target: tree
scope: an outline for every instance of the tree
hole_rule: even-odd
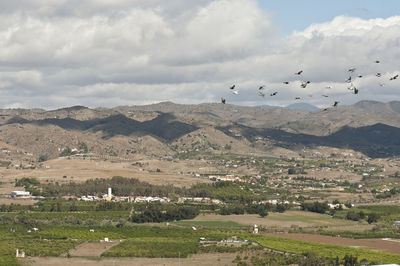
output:
[[[38,161],[39,162],[43,162],[48,160],[48,156],[46,155],[40,155]]]
[[[84,151],[82,152],[86,153],[88,152],[88,148],[85,142],[79,142],[78,145],[79,150]]]
[[[260,217],[264,218],[264,217],[268,215],[268,214],[267,210],[263,209],[261,209],[258,214],[260,215]]]
[[[350,212],[348,212],[346,216],[347,221],[348,220],[359,221],[360,219],[360,214],[352,211]]]
[[[70,212],[77,211],[77,208],[74,202],[70,205],[69,210]]]
[[[343,265],[346,266],[355,266],[359,265],[358,263],[358,259],[357,257],[352,255],[348,255],[346,254],[343,260]]]
[[[296,174],[296,173],[295,169],[291,168],[288,169],[288,174],[291,175]]]
[[[369,224],[377,222],[379,218],[379,215],[376,213],[370,213],[368,216],[367,221]]]

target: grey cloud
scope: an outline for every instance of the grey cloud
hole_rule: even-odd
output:
[[[259,8],[255,0],[202,0],[196,1],[174,0],[167,2],[159,0],[134,1],[120,0],[82,1],[22,0],[18,1],[1,1],[0,7],[0,93],[7,95],[0,100],[0,107],[38,107],[51,108],[79,104],[95,107],[151,103],[166,100],[182,103],[218,102],[221,97],[226,97],[229,102],[240,104],[254,104],[286,105],[293,102],[295,96],[304,97],[304,101],[321,106],[329,105],[333,98],[341,98],[343,103],[352,103],[360,99],[394,100],[400,96],[398,90],[399,80],[388,82],[389,77],[399,71],[398,64],[400,57],[400,17],[370,20],[341,16],[325,23],[312,25],[303,31],[295,33],[282,39],[277,36],[277,27],[273,25],[270,15]],[[348,75],[347,69],[354,66],[364,77],[354,82],[360,89],[360,96],[350,95],[344,82]],[[266,84],[267,92],[279,91],[278,96],[261,98],[257,94],[258,86]],[[228,88],[233,84],[237,84],[240,95],[232,95]],[[328,85],[332,85],[329,99],[322,98]],[[300,87],[301,80],[310,80],[311,84],[305,89]],[[293,75],[301,69],[305,71],[301,77]],[[377,71],[384,75],[379,79],[374,76]],[[281,81],[290,81],[291,85],[283,85]],[[381,60],[381,64],[373,64],[376,59]],[[386,83],[385,87],[378,86],[381,81]]]

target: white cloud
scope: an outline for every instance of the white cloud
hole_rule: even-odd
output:
[[[399,72],[398,62],[400,58],[400,17],[366,20],[351,17],[341,16],[325,23],[311,25],[306,29],[281,39],[276,33],[276,28],[268,13],[259,8],[255,0],[201,0],[195,1],[173,0],[167,2],[159,0],[120,0],[84,1],[23,0],[19,1],[0,1],[0,93],[6,96],[0,100],[0,107],[14,106],[54,108],[61,106],[81,104],[93,107],[151,103],[166,100],[182,103],[195,103],[219,101],[220,97],[226,97],[228,102],[240,104],[264,104],[285,105],[293,102],[295,96],[300,96],[309,103],[327,105],[336,98],[343,98],[344,103],[352,103],[360,99],[394,100],[399,99],[399,80],[389,81],[389,77]],[[358,96],[349,94],[344,81],[349,74],[346,70],[356,66],[358,75],[365,76],[353,82],[361,90]],[[275,90],[279,91],[278,96],[261,98],[257,94],[258,85],[266,84],[266,95]],[[235,83],[240,90],[239,95],[232,95],[228,88]],[[302,79],[312,81],[305,90],[299,86]],[[300,78],[293,74],[301,69],[305,71]],[[328,84],[335,87],[328,92],[325,88]],[[381,78],[374,77],[377,71],[383,74]],[[290,81],[290,85],[283,85],[282,81]],[[380,64],[372,63],[376,59],[381,60]],[[379,86],[379,82],[386,82],[384,87]],[[321,98],[327,92],[330,98]]]

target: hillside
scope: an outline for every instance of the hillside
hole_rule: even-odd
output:
[[[0,110],[0,143],[3,150],[0,157],[16,160],[24,159],[34,161],[40,158],[57,158],[66,149],[76,149],[76,152],[89,154],[93,156],[112,156],[122,159],[136,159],[150,156],[160,158],[176,155],[180,152],[197,151],[216,153],[233,153],[278,156],[282,152],[288,154],[303,148],[311,149],[320,146],[349,149],[360,152],[371,157],[387,157],[400,155],[400,102],[381,103],[370,101],[362,101],[354,105],[315,111],[295,110],[280,108],[266,108],[216,104],[183,105],[167,102],[142,106],[124,106],[113,108],[100,108],[92,109],[81,106],[77,106],[48,111],[37,109],[14,109]]]

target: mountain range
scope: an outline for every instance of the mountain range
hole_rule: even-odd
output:
[[[36,160],[40,158],[56,158],[67,148],[79,147],[83,142],[88,149],[86,152],[99,156],[106,155],[129,159],[141,158],[148,156],[160,157],[171,156],[180,152],[191,150],[219,153],[229,152],[268,155],[276,155],[275,150],[292,152],[301,149],[312,149],[316,147],[328,147],[353,150],[371,157],[387,157],[400,155],[400,101],[385,103],[370,101],[362,101],[350,106],[341,106],[324,110],[316,110],[307,105],[298,104],[290,108],[270,107],[252,107],[209,103],[193,105],[187,105],[164,102],[150,105],[92,109],[82,106],[75,106],[48,111],[40,109],[0,109],[0,147],[4,151],[0,157],[18,160]],[[302,110],[308,108],[312,110]]]

